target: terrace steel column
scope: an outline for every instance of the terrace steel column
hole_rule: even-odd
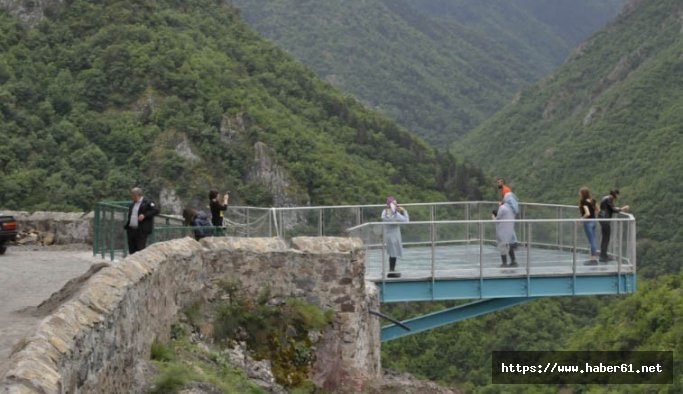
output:
[[[501,298],[485,299],[415,318],[401,322],[411,330],[409,331],[398,325],[394,324],[382,327],[381,332],[381,341],[384,342],[406,336],[434,329],[439,327],[486,314],[535,300],[537,298],[531,297],[518,297],[514,298]]]

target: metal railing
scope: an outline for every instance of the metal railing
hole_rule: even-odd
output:
[[[451,202],[401,204],[409,211],[411,223],[401,223],[403,244],[413,260],[399,264],[410,269],[415,277],[440,278],[449,276],[496,275],[500,273],[500,258],[496,251],[495,222],[491,212],[499,206],[497,201]],[[613,273],[635,274],[636,262],[636,220],[631,214],[621,213],[611,219],[596,219],[596,243],[600,241],[600,222],[609,222],[612,227],[612,235],[608,253],[612,261],[597,267],[583,266],[590,257],[590,249],[577,206],[536,203],[520,203],[520,211],[514,225],[521,249],[516,253],[521,267],[507,272],[513,275],[583,275]],[[352,236],[362,238],[366,248],[366,267],[369,278],[385,280],[388,263],[388,259],[384,251],[383,226],[388,224],[379,222],[384,205],[365,205],[298,207],[266,208],[230,207],[230,224],[238,223],[244,236],[277,236],[287,239],[297,236]],[[417,264],[416,258],[428,262],[428,266]],[[455,261],[459,253],[460,267]]]
[[[214,229],[215,235],[254,237],[277,237],[288,239],[297,236],[352,236],[361,238],[365,242],[369,260],[377,259],[381,268],[378,273],[385,277],[387,261],[383,253],[383,223],[378,221],[385,205],[367,205],[292,207],[268,208],[231,206],[224,212],[224,228]],[[492,218],[492,212],[499,204],[494,201],[458,202],[446,202],[401,204],[408,210],[411,222],[402,224],[404,247],[409,251],[420,248],[429,263],[428,276],[433,278],[443,272],[448,256],[447,247],[463,246],[468,269],[475,269],[481,277],[490,269],[491,251],[495,244],[495,222]],[[530,203],[520,203],[520,212],[515,222],[515,229],[522,249],[518,256],[524,258],[526,274],[531,275],[534,271],[534,263],[542,267],[547,261],[538,258],[542,250],[563,252],[563,259],[571,258],[571,274],[583,273],[581,261],[589,249],[576,206]],[[92,253],[113,259],[118,255],[125,256],[127,252],[126,235],[123,226],[126,219],[128,202],[106,201],[97,204],[95,212],[95,230]],[[608,266],[621,273],[623,268],[635,273],[636,258],[635,249],[636,231],[635,218],[629,214],[623,213],[612,219],[599,219],[613,226],[609,254],[615,260]],[[159,214],[155,219],[155,230],[149,241],[154,242],[194,235],[197,228],[184,227],[180,217]],[[560,268],[567,269],[567,261],[563,261]],[[476,268],[470,267],[473,260]]]
[[[612,273],[635,274],[636,266],[636,234],[635,219],[630,215],[624,214],[612,219],[596,219],[595,222],[609,223],[612,227],[612,235],[608,253],[611,260],[598,266],[593,266],[590,260],[590,247],[583,229],[584,219],[522,219],[501,221],[489,219],[477,220],[412,221],[408,223],[369,222],[349,229],[349,235],[363,240],[366,250],[367,275],[370,279],[385,281],[388,264],[384,243],[384,226],[401,226],[404,254],[398,265],[405,269],[403,278],[432,279],[451,277],[486,277],[506,275],[518,276],[584,275]],[[505,222],[514,222],[518,239],[518,245],[516,251],[518,267],[501,272],[501,261],[496,239],[496,225]]]
[[[104,201],[96,203],[94,217],[93,256],[99,255],[103,258],[108,257],[113,261],[117,257],[125,257],[128,253],[126,234],[124,227],[127,218],[130,201]],[[160,214],[155,217],[155,231],[151,234],[148,242],[151,243],[185,236],[186,230],[182,232],[178,229],[183,228],[183,221],[181,217],[170,215]],[[190,235],[193,231],[190,227]],[[169,235],[177,235],[175,238]]]

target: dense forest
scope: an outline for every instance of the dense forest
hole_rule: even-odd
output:
[[[383,344],[382,362],[384,367],[413,373],[420,377],[430,379],[461,388],[464,392],[493,393],[542,394],[585,392],[605,394],[638,393],[679,393],[683,388],[683,377],[679,372],[683,366],[683,319],[683,291],[681,287],[683,276],[682,272],[649,280],[640,280],[636,294],[620,297],[582,297],[557,299],[547,298],[417,335],[410,336]],[[547,351],[586,350],[614,351],[627,350],[674,351],[674,385],[614,385],[608,386],[586,385],[491,385],[491,352],[499,350]],[[445,304],[399,304],[384,309],[396,317],[403,318],[430,310],[442,309]]]
[[[369,106],[386,114],[436,146],[450,143],[474,128],[510,100],[518,89],[548,74],[565,59],[575,45],[615,16],[623,0],[581,1],[551,0],[491,0],[487,1],[453,0],[407,0],[325,1],[277,0],[273,1],[232,0],[243,12],[245,19],[259,31],[312,67],[318,75],[344,91],[352,94]]]
[[[44,11],[46,17],[32,28],[0,10],[0,184],[0,207],[14,209],[89,210],[101,198],[124,198],[132,185],[141,185],[154,198],[163,190],[174,190],[185,203],[205,202],[208,188],[233,191],[234,202],[258,205],[273,204],[273,191],[251,174],[254,164],[254,144],[265,143],[267,150],[286,178],[287,191],[294,202],[315,204],[374,203],[393,193],[406,201],[479,198],[483,174],[444,152],[438,152],[391,121],[375,113],[316,78],[311,71],[243,24],[236,9],[221,1],[201,0],[192,2],[140,0],[96,2],[77,0],[49,5]]]

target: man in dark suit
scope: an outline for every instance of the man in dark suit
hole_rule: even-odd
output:
[[[154,225],[154,217],[159,213],[159,209],[153,201],[144,198],[140,188],[136,187],[131,190],[132,203],[129,205],[127,221],[124,226],[127,231],[129,253],[132,254],[145,248],[147,241],[147,237],[152,233]]]

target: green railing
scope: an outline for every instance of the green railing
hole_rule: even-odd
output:
[[[96,203],[95,210],[94,224],[93,245],[93,255],[101,255],[102,258],[109,256],[112,261],[116,255],[127,255],[127,242],[123,227],[127,218],[128,208],[129,201],[104,201]]]
[[[224,236],[226,232],[224,228],[211,226],[199,226],[195,227],[181,226],[159,226],[154,228],[154,231],[148,239],[148,244],[181,238],[188,237],[200,238],[210,236]]]
[[[130,201],[103,201],[96,204],[95,209],[93,243],[93,255],[99,255],[103,258],[108,257],[113,260],[117,257],[125,257],[128,253],[127,239],[124,227],[127,217]],[[159,214],[155,218],[155,229],[148,239],[148,244],[188,236],[194,236],[193,230],[200,228],[184,227],[182,218],[170,215]],[[209,229],[215,233],[215,228]],[[201,228],[204,232],[209,230]]]

